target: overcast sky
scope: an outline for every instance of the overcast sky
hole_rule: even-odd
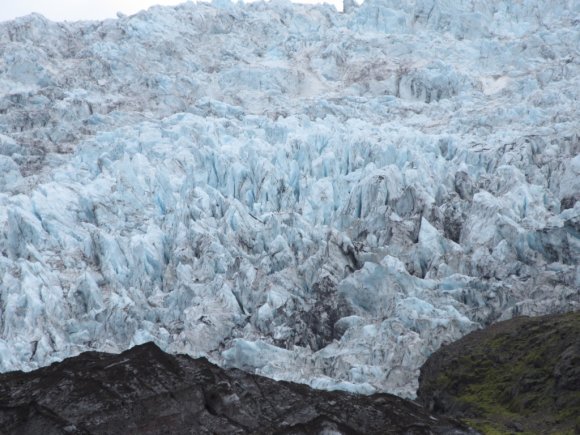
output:
[[[172,5],[183,3],[186,0],[0,0],[0,21],[8,20],[35,12],[39,13],[50,19],[55,21],[70,20],[83,20],[111,18],[115,17],[118,11],[122,12],[128,15],[157,4]],[[316,3],[316,0],[300,0],[301,3]],[[342,0],[325,0],[329,3],[342,3]]]

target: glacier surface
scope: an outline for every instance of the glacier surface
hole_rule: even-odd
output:
[[[222,365],[323,388],[368,393],[381,390],[413,398],[420,365],[435,349],[481,326],[517,315],[537,315],[580,308],[580,3],[570,0],[479,0],[368,0],[361,5],[345,1],[344,14],[327,5],[308,6],[279,1],[237,4],[222,1],[157,8],[113,20],[54,23],[36,14],[0,24],[0,371],[36,368],[89,349],[117,351],[152,340],[166,351],[207,357]]]

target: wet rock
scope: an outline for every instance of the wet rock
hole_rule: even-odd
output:
[[[435,417],[415,403],[387,394],[359,396],[342,392],[317,391],[303,385],[275,381],[236,370],[224,370],[203,359],[193,359],[186,356],[165,354],[151,342],[133,348],[119,355],[88,352],[30,373],[14,372],[0,375],[0,426],[2,434],[76,434],[258,434],[463,434],[474,433],[464,425],[451,419]]]

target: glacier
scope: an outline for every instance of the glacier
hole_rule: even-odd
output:
[[[433,351],[479,327],[518,315],[536,315],[580,309],[580,3],[570,0],[519,0],[368,0],[360,5],[346,0],[343,13],[328,5],[297,5],[282,0],[244,4],[223,0],[158,8],[111,20],[55,23],[36,14],[0,23],[0,371],[31,370],[88,350],[118,352],[151,340],[168,352],[204,356],[221,365],[325,389],[338,389],[367,394],[383,391],[414,398],[420,366]]]

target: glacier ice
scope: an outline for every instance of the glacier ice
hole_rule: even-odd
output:
[[[32,369],[89,349],[116,351],[151,340],[167,351],[203,355],[220,364],[319,387],[365,393],[387,391],[411,398],[417,386],[418,369],[432,351],[480,326],[516,315],[536,315],[579,308],[580,288],[580,107],[580,5],[571,1],[522,1],[368,0],[361,5],[348,1],[342,14],[329,5],[307,6],[283,2],[185,4],[175,7],[155,7],[132,16],[98,22],[54,23],[36,14],[0,24],[0,370]]]

